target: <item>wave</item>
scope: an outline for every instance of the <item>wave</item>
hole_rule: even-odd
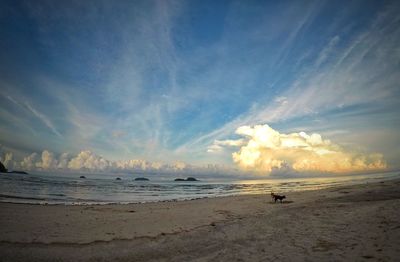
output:
[[[131,179],[125,179],[116,183],[114,179],[88,179],[81,180],[74,177],[63,177],[55,175],[42,174],[32,175],[5,174],[0,176],[0,202],[39,204],[60,204],[71,205],[104,204],[118,203],[123,204],[168,201],[175,201],[248,194],[268,194],[272,191],[277,192],[283,192],[319,189],[339,185],[389,179],[398,177],[399,173],[386,173],[353,177],[281,179],[274,179],[254,181],[192,182],[178,183],[161,181],[157,182],[151,181],[142,182]]]

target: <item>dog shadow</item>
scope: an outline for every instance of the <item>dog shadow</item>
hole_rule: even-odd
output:
[[[269,202],[269,204],[290,204],[295,202],[293,201],[283,200],[285,201],[279,202],[281,201],[273,202]]]

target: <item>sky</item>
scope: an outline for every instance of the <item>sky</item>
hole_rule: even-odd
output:
[[[398,1],[125,1],[0,1],[0,159],[10,169],[113,171],[184,172],[225,173],[254,173],[262,175],[297,173],[353,173],[400,169],[400,141],[400,5]]]

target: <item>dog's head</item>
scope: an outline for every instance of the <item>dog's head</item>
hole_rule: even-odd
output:
[[[283,197],[282,195],[282,199],[285,199],[286,198],[285,194]]]
[[[273,197],[275,195],[272,191],[271,193],[271,197]]]

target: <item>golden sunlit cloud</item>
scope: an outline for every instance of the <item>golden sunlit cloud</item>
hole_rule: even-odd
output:
[[[285,167],[289,167],[297,171],[313,171],[339,173],[344,173],[369,170],[376,170],[385,169],[387,166],[382,154],[371,154],[367,155],[352,151],[347,150],[327,139],[323,139],[320,134],[313,133],[309,135],[304,132],[286,134],[282,134],[267,125],[257,125],[253,127],[249,126],[238,127],[236,133],[244,137],[238,144],[243,144],[238,151],[232,154],[233,159],[236,164],[243,169],[261,172],[270,172],[274,169],[279,169]],[[224,145],[224,142],[218,141],[218,146]],[[233,144],[231,139],[229,144]]]

